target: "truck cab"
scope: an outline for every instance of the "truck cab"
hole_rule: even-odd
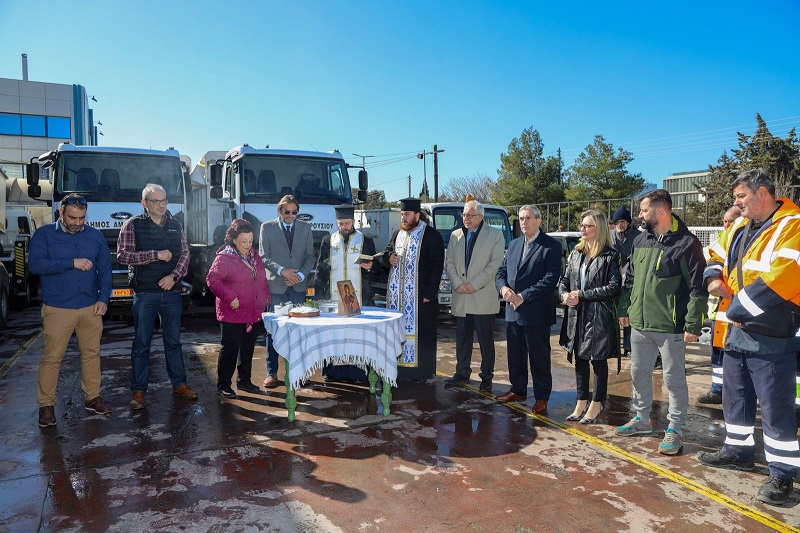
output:
[[[87,224],[100,230],[108,244],[112,267],[112,293],[110,305],[122,312],[129,312],[133,297],[133,291],[129,286],[127,265],[120,264],[117,260],[117,242],[120,230],[125,220],[142,213],[142,191],[148,183],[160,184],[165,189],[168,201],[168,212],[184,226],[187,200],[188,169],[177,151],[171,148],[163,151],[143,149],[89,146],[78,146],[67,143],[38,157],[38,163],[28,164],[29,197],[40,197],[41,188],[37,192],[40,166],[48,170],[48,178],[52,185],[52,195],[46,199],[53,212],[53,220],[58,220],[58,210],[62,197],[72,193],[79,193],[88,200]],[[182,285],[183,307],[188,308],[192,287],[184,281]]]
[[[321,152],[275,149],[257,149],[244,144],[226,152],[216,151],[206,153],[191,174],[193,202],[189,217],[189,238],[193,248],[193,278],[199,290],[204,286],[205,275],[221,242],[225,229],[237,218],[250,221],[254,228],[254,247],[258,246],[260,224],[278,217],[277,206],[283,196],[294,195],[300,204],[298,219],[308,223],[312,229],[316,257],[322,239],[337,229],[334,207],[344,204],[353,204],[353,195],[348,171],[350,167],[338,151]],[[367,173],[362,169],[359,173],[358,199],[365,201],[367,191]],[[308,289],[313,296],[313,279]]]

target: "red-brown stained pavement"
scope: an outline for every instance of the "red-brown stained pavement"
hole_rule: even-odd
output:
[[[318,531],[748,531],[796,530],[800,525],[800,496],[797,489],[787,507],[771,507],[754,500],[755,491],[766,478],[762,452],[757,457],[757,473],[716,470],[697,464],[694,453],[717,448],[725,437],[720,408],[697,405],[693,399],[707,388],[710,376],[706,346],[691,346],[687,366],[691,400],[683,453],[673,458],[655,452],[666,425],[666,392],[656,371],[655,437],[614,437],[613,428],[629,419],[630,383],[625,359],[620,376],[611,371],[610,399],[598,425],[564,424],[574,402],[574,373],[558,347],[553,349],[554,387],[548,417],[531,416],[532,391],[526,404],[502,405],[473,388],[444,389],[442,376],[424,383],[402,383],[394,393],[391,416],[382,416],[379,400],[358,384],[322,382],[318,374],[298,395],[297,422],[287,422],[282,387],[260,395],[242,393],[237,401],[222,401],[215,394],[219,327],[209,316],[184,320],[183,339],[190,385],[201,395],[196,403],[171,396],[160,339],[155,341],[146,411],[130,411],[129,356],[132,328],[126,321],[108,320],[103,337],[103,396],[114,411],[109,419],[84,411],[76,344],[71,343],[59,380],[56,428],[40,429],[37,424],[36,376],[42,345],[36,331],[38,312],[32,309],[15,316],[0,348],[6,357],[0,389],[0,531],[267,531],[271,532]],[[448,376],[454,367],[453,322],[440,321],[439,372]],[[508,389],[503,321],[497,323],[495,394]],[[264,345],[256,350],[254,383],[264,379]]]

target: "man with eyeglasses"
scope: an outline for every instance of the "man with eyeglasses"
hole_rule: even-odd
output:
[[[453,288],[451,313],[456,317],[456,355],[457,363],[454,375],[445,382],[446,388],[470,381],[473,340],[473,332],[477,333],[481,354],[480,391],[491,392],[495,361],[494,331],[494,318],[500,310],[499,298],[495,284],[495,276],[502,262],[504,253],[504,238],[500,230],[484,223],[484,206],[477,201],[472,200],[465,203],[462,214],[463,226],[452,232],[446,253],[445,268]]]
[[[160,316],[167,371],[174,395],[187,400],[197,400],[197,394],[188,386],[180,335],[182,311],[181,288],[180,280],[187,272],[190,257],[188,243],[180,223],[171,216],[167,210],[168,199],[164,187],[152,183],[146,185],[142,192],[143,213],[125,221],[120,232],[117,255],[119,262],[129,266],[129,282],[134,291],[133,312],[135,335],[131,351],[131,387],[132,391],[131,408],[137,410],[145,408],[145,394],[148,390],[150,349],[156,317]]]
[[[555,293],[562,268],[562,248],[559,242],[541,230],[542,217],[538,206],[524,205],[517,211],[522,235],[511,242],[495,279],[496,288],[506,303],[505,307],[509,377],[511,384],[510,390],[495,397],[499,402],[527,401],[528,363],[532,378],[535,401],[531,409],[532,413],[541,415],[547,412],[548,401],[552,391],[550,328],[556,322],[555,305]]]
[[[259,237],[259,252],[267,272],[267,277],[272,298],[272,310],[275,306],[290,302],[296,305],[302,304],[306,297],[307,279],[315,263],[312,231],[309,224],[297,218],[299,210],[299,201],[292,195],[285,195],[277,206],[278,218],[264,222],[261,226]],[[273,346],[271,336],[267,338],[267,376],[264,382],[265,388],[276,388],[279,384],[277,376],[279,362],[278,355]]]
[[[101,381],[100,344],[103,326],[102,317],[106,312],[112,289],[110,257],[108,247],[100,231],[85,224],[88,205],[85,198],[76,194],[70,194],[61,200],[58,220],[52,225],[43,226],[34,233],[30,240],[29,265],[31,273],[41,276],[44,353],[38,369],[37,399],[39,407],[39,426],[44,427],[56,426],[55,414],[56,392],[61,363],[71,336],[75,331],[81,354],[81,383],[84,393],[86,411],[109,416],[111,411],[100,396]]]

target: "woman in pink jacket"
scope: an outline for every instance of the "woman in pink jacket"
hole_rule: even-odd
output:
[[[262,260],[258,253],[252,249],[254,233],[252,223],[242,219],[235,219],[227,230],[224,244],[218,251],[207,276],[206,283],[216,297],[216,315],[221,327],[221,347],[218,359],[217,391],[222,398],[233,399],[238,397],[231,387],[232,377],[238,361],[237,389],[256,394],[261,390],[251,382],[252,359],[256,336],[255,325],[261,322],[261,314],[270,303],[271,297]]]

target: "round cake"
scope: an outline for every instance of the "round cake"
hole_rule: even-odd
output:
[[[307,306],[293,307],[289,312],[289,317],[313,317],[320,316],[320,312],[319,309]]]

